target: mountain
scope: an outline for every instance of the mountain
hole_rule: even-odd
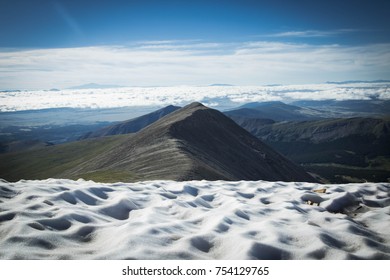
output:
[[[293,102],[292,105],[304,107],[310,109],[317,110],[321,112],[327,112],[323,117],[351,117],[374,116],[382,117],[390,114],[390,100],[381,100],[373,99],[371,100],[308,100],[302,100]]]
[[[236,120],[239,116],[241,118],[262,119],[271,119],[277,122],[286,121],[294,121],[317,120],[328,118],[340,118],[363,117],[382,117],[390,115],[390,100],[381,100],[373,98],[374,99],[366,100],[303,100],[295,101],[289,104],[278,101],[264,102],[256,102],[248,103],[235,109],[223,112],[228,116]]]
[[[226,86],[230,87],[235,85],[223,83],[214,83],[216,84],[211,84],[208,86],[218,86],[216,87],[221,86]]]
[[[275,122],[256,119],[240,119],[235,121],[260,139],[293,161],[302,165],[308,172],[317,174],[324,178],[326,182],[338,183],[371,181],[372,182],[381,182],[390,180],[390,151],[389,147],[390,139],[390,120],[386,118],[361,118],[344,118],[303,121]]]
[[[119,88],[124,86],[114,85],[105,85],[93,83],[87,83],[89,84],[85,84],[76,86],[74,86],[67,89],[100,89],[115,88]]]
[[[390,81],[390,80],[373,80],[369,81],[365,80],[351,80],[347,81],[338,81],[340,82],[334,81],[327,81],[326,84],[337,84],[341,85],[344,84],[361,83],[389,83]]]
[[[274,123],[268,123],[264,120],[257,120],[260,124],[254,129],[245,125],[244,121],[241,124],[242,126],[256,136],[264,140],[271,141],[282,141],[286,142],[299,141],[303,141],[313,143],[318,143],[329,142],[344,138],[352,135],[361,136],[370,135],[375,138],[390,136],[390,121],[385,119],[373,118],[357,118],[349,118],[329,119],[309,121],[284,122]]]
[[[92,132],[90,132],[81,137],[80,139],[94,138],[99,137],[106,136],[123,134],[134,133],[140,130],[163,117],[179,109],[180,107],[170,105],[161,109],[145,115],[129,120],[121,122],[117,124],[111,125]]]
[[[136,133],[132,134],[90,139],[36,150],[23,153],[8,154],[0,156],[0,177],[8,180],[53,178],[77,178],[92,179],[100,181],[129,181],[163,179],[183,181],[188,180],[227,180],[314,181],[314,179],[299,167],[249,133],[219,111],[208,108],[199,103],[192,103],[164,117]]]
[[[264,102],[260,103],[256,102],[246,104],[234,110],[223,112],[228,116],[232,118],[243,117],[249,118],[264,119],[270,119],[276,121],[298,120],[319,119],[321,112],[315,109],[305,108],[293,105],[286,104],[282,102],[276,101],[270,102]]]

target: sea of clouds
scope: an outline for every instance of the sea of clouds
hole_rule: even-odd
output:
[[[390,99],[389,82],[368,83],[363,82],[359,83],[345,83],[339,84],[333,83],[293,85],[247,86],[183,86],[161,87],[126,87],[103,89],[68,89],[56,91],[41,90],[29,91],[6,91],[0,92],[0,112],[7,112],[27,110],[34,110],[52,108],[106,108],[150,106],[183,105],[195,101],[199,101],[211,107],[230,106],[251,102],[280,101],[287,102],[297,100],[325,100],[329,99],[340,100],[356,100],[379,99],[386,100]]]

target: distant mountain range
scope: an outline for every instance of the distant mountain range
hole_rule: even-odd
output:
[[[193,103],[167,115],[136,133],[131,134],[90,139],[18,153],[11,153],[0,156],[0,177],[9,180],[30,179],[39,179],[51,177],[60,178],[76,178],[93,179],[99,181],[128,181],[162,179],[177,180],[229,180],[316,181],[300,167],[299,167],[239,126],[233,121],[217,110],[210,109],[199,103]]]
[[[119,88],[124,86],[116,85],[111,85],[99,84],[93,83],[90,83],[86,84],[70,87],[66,89],[100,89],[115,88]]]
[[[338,82],[334,81],[329,81],[325,83],[329,84],[344,84],[361,83],[390,83],[390,80],[369,80],[371,81],[363,80],[351,80],[347,81],[342,81]]]
[[[390,115],[390,100],[374,100],[345,100],[341,101],[335,100],[321,100],[317,101],[309,100],[303,100],[297,101],[287,104],[279,101],[263,102],[258,102],[248,103],[232,110],[226,111],[225,114],[232,118],[239,117],[262,119],[271,119],[275,121],[288,121],[311,120],[317,120],[327,118],[338,118],[361,117],[380,117]]]
[[[260,119],[271,119],[275,121],[296,120],[300,120],[317,119],[321,118],[322,112],[316,109],[304,108],[293,105],[291,105],[276,101],[271,102],[262,102],[264,103],[255,102],[246,104],[236,109],[225,112],[226,115],[232,118],[241,117]]]
[[[326,118],[335,117],[347,117],[378,116],[376,117],[388,116],[390,113],[390,100],[378,100],[374,98],[370,100],[344,100],[340,101],[336,100],[328,100],[314,101],[306,100],[296,101],[291,104],[292,105],[313,109],[322,112],[322,117]]]
[[[216,84],[211,84],[208,86],[233,86],[235,85],[223,83],[214,83]]]

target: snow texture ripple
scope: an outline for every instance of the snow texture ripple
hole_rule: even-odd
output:
[[[0,259],[7,259],[390,259],[390,183],[376,183],[333,185],[256,181],[229,182],[225,181],[191,181],[187,182],[157,181],[105,184],[81,180],[48,179],[32,181],[23,180],[15,183],[0,180]]]

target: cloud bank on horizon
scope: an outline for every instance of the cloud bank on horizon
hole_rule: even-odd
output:
[[[203,85],[218,83],[228,83],[242,86],[272,84],[298,84],[319,83],[327,81],[390,79],[390,32],[389,1],[373,0],[369,2],[360,0],[298,1],[211,0],[185,1],[131,0],[103,1],[81,0],[77,1],[43,0],[37,2],[26,0],[0,1],[0,90],[66,88],[74,85],[94,82],[102,84],[118,84],[126,86],[158,86]]]
[[[40,90],[34,91],[12,91],[0,92],[0,112],[7,112],[56,108],[91,108],[96,109],[126,107],[161,107],[169,105],[177,105],[182,106],[195,101],[201,102],[210,107],[232,107],[242,104],[252,102],[280,101],[285,102],[297,100],[364,100],[371,99],[390,100],[390,94],[389,90],[390,80],[381,82],[366,82],[336,83],[292,85],[248,86],[187,86],[165,87],[134,87],[79,89],[70,89],[55,91]]]

